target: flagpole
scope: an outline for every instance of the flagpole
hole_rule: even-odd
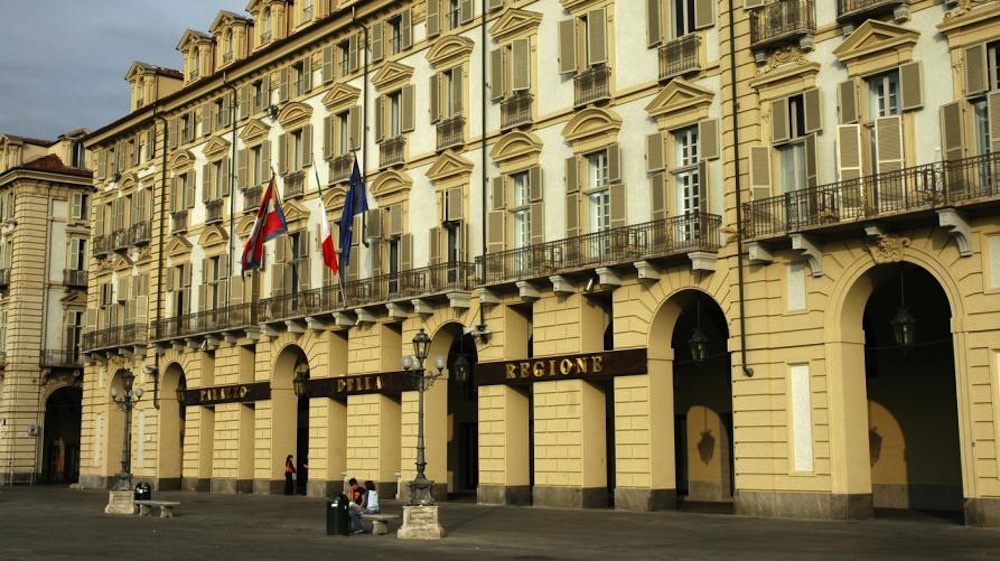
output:
[[[320,200],[321,211],[325,214],[326,212],[326,205],[323,196],[322,183],[320,180],[318,173],[318,169],[314,167],[314,173],[317,183],[317,187]],[[342,274],[341,273],[342,268],[338,267],[337,278],[338,285],[340,289],[340,297],[346,307],[346,292]],[[340,262],[340,257],[338,254],[337,258]],[[328,222],[328,217],[324,217]],[[321,245],[324,240],[320,240]],[[314,157],[314,161],[317,161]],[[334,251],[336,254],[336,249]]]

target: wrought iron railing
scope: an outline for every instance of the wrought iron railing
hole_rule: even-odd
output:
[[[78,287],[87,287],[88,281],[88,271],[84,270],[64,269],[64,282],[67,286]]]
[[[784,39],[815,32],[815,0],[777,0],[768,4],[755,8],[750,9],[749,16],[751,27],[751,47],[758,47],[780,41]]]
[[[659,48],[659,77],[661,81],[691,72],[701,71],[701,39],[699,35],[692,33],[667,42]]]
[[[40,364],[43,367],[82,367],[82,354],[77,350],[61,350],[45,349],[42,354]]]
[[[610,96],[610,84],[611,70],[609,66],[601,65],[589,69],[574,76],[574,98],[576,107],[608,99]]]
[[[112,240],[113,250],[116,252],[120,252],[127,251],[130,245],[129,233],[127,228],[123,228],[114,231],[111,236]]]
[[[213,224],[222,222],[223,218],[223,205],[224,201],[220,198],[206,202],[206,215],[205,224]]]
[[[245,188],[243,192],[243,196],[244,200],[243,205],[243,209],[244,213],[256,211],[259,208],[263,194],[263,187],[258,185]]]
[[[104,256],[110,253],[111,251],[112,240],[110,236],[106,235],[97,235],[93,237],[94,255],[100,257]]]
[[[697,213],[610,229],[599,232],[483,255],[477,258],[481,285],[489,285],[547,276],[558,273],[634,262],[696,251],[717,251],[721,244],[720,228],[721,216],[704,213]]]
[[[464,138],[465,118],[461,115],[457,115],[440,121],[436,126],[437,150],[443,150],[449,148],[460,146],[464,143]]]
[[[151,240],[151,223],[148,221],[138,221],[130,227],[129,238],[131,244],[136,246],[149,244]]]
[[[153,324],[153,340],[158,341],[181,337],[186,337],[233,330],[243,329],[254,324],[256,319],[253,314],[253,307],[249,304],[240,304],[211,310],[207,310],[175,317],[157,320]]]
[[[747,203],[743,207],[746,236],[752,239],[775,237],[802,230],[821,228],[883,216],[914,212],[946,206],[956,206],[980,201],[1000,195],[1000,152],[958,160],[943,161],[841,181],[812,188],[803,189]]]
[[[893,7],[908,3],[908,0],[838,0],[838,18],[851,17],[856,16],[890,7]]]
[[[300,170],[284,176],[284,186],[283,197],[287,199],[298,198],[304,196],[305,180],[305,172]]]
[[[501,105],[501,128],[505,130],[532,123],[532,111],[533,95],[528,91],[518,91],[502,100]]]
[[[329,182],[339,182],[348,180],[353,170],[353,166],[354,158],[353,154],[346,154],[329,159]]]
[[[179,211],[173,212],[171,216],[172,219],[171,234],[178,234],[187,232],[188,226],[188,210]]]
[[[8,268],[2,268],[0,271],[0,287],[5,287],[9,286],[11,277],[11,270]]]
[[[403,163],[404,157],[404,152],[405,140],[403,135],[383,140],[380,144],[380,160],[379,158],[380,166],[383,168]]]
[[[81,346],[85,352],[93,350],[115,347],[144,344],[148,342],[149,326],[144,324],[131,324],[106,328],[94,331],[83,333]]]

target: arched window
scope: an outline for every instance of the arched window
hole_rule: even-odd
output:
[[[262,20],[262,25],[261,38],[262,42],[267,42],[271,40],[272,34],[271,9],[269,5],[263,9],[261,18]]]

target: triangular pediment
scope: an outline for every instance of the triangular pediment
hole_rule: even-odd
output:
[[[188,150],[177,150],[168,158],[168,167],[171,169],[186,169],[191,167],[195,160],[194,155]]]
[[[240,134],[240,138],[248,145],[255,145],[267,138],[270,127],[266,124],[258,119],[252,119],[244,127]]]
[[[111,268],[116,271],[120,271],[122,270],[129,269],[133,266],[133,262],[124,254],[115,254],[112,259]]]
[[[832,52],[842,62],[878,52],[898,49],[902,45],[915,44],[920,34],[918,31],[890,23],[869,19],[861,25],[839,46]]]
[[[192,245],[183,235],[174,235],[167,244],[166,251],[169,256],[174,257],[189,255]]]
[[[228,234],[224,228],[218,224],[212,224],[204,227],[198,239],[198,245],[203,248],[208,248],[223,244],[227,242],[229,238]]]
[[[209,29],[212,34],[220,32],[234,23],[246,24],[250,22],[248,18],[227,10],[220,10]]]
[[[378,90],[382,91],[409,82],[414,72],[413,68],[399,63],[395,61],[390,61],[382,65],[382,68],[372,77],[371,82]]]
[[[674,79],[644,108],[653,116],[659,116],[697,107],[711,104],[715,94],[712,91],[679,79]]]
[[[282,201],[282,209],[287,222],[290,223],[295,222],[304,218],[308,220],[308,212],[305,210],[300,202],[296,200]]]
[[[542,142],[539,138],[532,134],[521,131],[514,131],[504,135],[499,139],[490,152],[490,157],[495,161],[504,161],[519,157],[538,154],[542,148]]]
[[[322,99],[323,105],[332,110],[346,106],[357,104],[361,93],[360,89],[341,83],[336,83]]]
[[[457,175],[466,174],[470,174],[474,166],[473,163],[450,150],[446,150],[434,162],[426,173],[426,176],[433,181],[436,181]]]
[[[412,187],[412,182],[408,176],[403,174],[396,170],[388,170],[383,172],[378,173],[376,177],[371,183],[371,193],[376,199],[402,191],[407,191]]]
[[[285,103],[279,112],[277,118],[282,127],[286,129],[290,128],[299,123],[308,121],[312,113],[312,107],[304,103],[298,102]]]
[[[442,38],[435,42],[433,46],[428,51],[426,55],[427,60],[434,66],[448,65],[462,59],[468,59],[474,47],[474,42],[470,39],[459,36],[450,35]]]
[[[226,155],[229,151],[231,143],[219,136],[213,136],[204,147],[204,154],[210,159],[214,159]]]
[[[125,76],[126,82],[134,83],[137,77],[151,70],[150,66],[144,63],[136,61],[133,61]]]
[[[600,108],[588,108],[575,114],[562,130],[563,137],[568,141],[577,140],[591,136],[620,130],[622,121],[621,117],[612,111]]]
[[[515,9],[509,9],[502,15],[490,29],[490,35],[495,39],[500,41],[508,37],[520,34],[530,29],[536,29],[539,25],[543,16],[539,13],[525,10]]]
[[[200,43],[209,42],[213,39],[211,36],[202,32],[190,29],[187,29],[184,33],[176,48],[179,52],[185,52],[191,47]]]
[[[86,291],[76,290],[69,290],[60,300],[61,303],[68,307],[72,307],[79,306],[86,309],[87,303],[87,295]]]

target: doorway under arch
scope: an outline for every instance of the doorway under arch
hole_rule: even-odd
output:
[[[82,416],[82,391],[80,387],[68,386],[56,390],[47,398],[45,406],[45,427],[43,451],[43,469],[42,478],[44,482],[65,484],[78,481],[80,464],[80,441]]]
[[[447,458],[449,478],[448,486],[449,498],[475,497],[478,486],[478,392],[473,382],[478,356],[474,337],[461,330],[456,333],[447,355],[448,381],[448,403],[449,433]]]

